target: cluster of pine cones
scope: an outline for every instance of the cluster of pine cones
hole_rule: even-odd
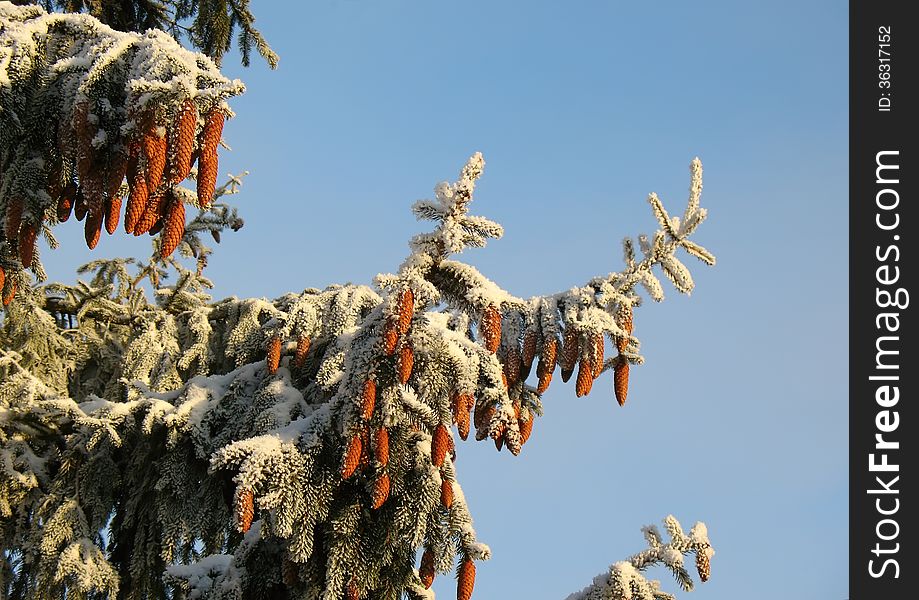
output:
[[[95,148],[93,141],[100,134],[86,100],[75,104],[70,128],[62,127],[62,156],[51,163],[46,192],[51,199],[58,223],[67,221],[71,214],[84,223],[85,242],[91,250],[98,244],[103,226],[112,235],[119,224],[125,187],[121,183],[127,178],[127,203],[124,220],[125,231],[136,235],[161,233],[159,251],[161,258],[169,257],[181,241],[185,227],[185,202],[175,187],[187,178],[194,162],[198,162],[197,187],[198,207],[207,208],[214,193],[218,170],[218,149],[225,118],[224,109],[218,104],[207,110],[199,133],[199,115],[196,103],[188,98],[172,111],[172,116],[164,107],[148,109],[137,118],[136,133],[113,151],[101,152]],[[45,214],[28,210],[23,198],[12,196],[7,204],[4,219],[5,250],[26,269],[32,268],[37,236],[44,224]],[[0,267],[0,285],[5,306],[15,295],[15,280]]]

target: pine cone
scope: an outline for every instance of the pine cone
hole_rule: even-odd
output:
[[[528,410],[526,412],[527,417],[524,421],[523,415],[518,420],[518,427],[520,431],[521,445],[525,444],[532,432],[535,418],[535,414]]]
[[[235,506],[235,511],[236,527],[238,531],[245,533],[250,529],[254,514],[254,495],[252,490],[247,489],[237,490],[237,494]]]
[[[472,595],[475,581],[475,567],[472,559],[466,558],[462,563],[459,570],[457,586],[457,600],[470,600]]]
[[[435,467],[440,467],[443,463],[450,446],[450,434],[447,428],[443,424],[439,424],[435,429],[432,439],[431,451],[432,463]]]
[[[160,254],[161,258],[165,258],[171,255],[183,238],[185,229],[185,208],[184,203],[180,197],[170,189],[166,215],[164,219],[164,226],[162,235],[160,237]]]
[[[266,362],[269,374],[275,374],[279,366],[281,351],[281,339],[277,334],[271,337],[268,343]]]
[[[134,227],[133,232],[133,236],[139,236],[149,232],[154,226],[161,216],[162,208],[165,202],[165,195],[163,191],[157,191],[148,197],[142,215]]]
[[[537,390],[538,395],[544,393],[551,381],[556,364],[558,340],[553,337],[545,342],[542,349],[537,367],[537,375],[539,379]]]
[[[506,378],[508,387],[513,386],[519,381],[521,368],[521,357],[516,347],[512,347],[508,351],[505,357],[503,367],[503,372]]]
[[[605,344],[603,334],[601,333],[595,335],[594,340],[595,344],[593,360],[593,370],[592,375],[595,380],[600,375],[603,369],[604,363]]]
[[[162,214],[160,214],[153,226],[152,226],[148,232],[150,236],[155,236],[162,231],[164,224],[164,219]]]
[[[125,221],[124,225],[126,233],[134,233],[137,224],[145,211],[148,198],[148,191],[144,177],[142,173],[138,171],[133,175],[129,194],[127,207],[125,213]]]
[[[621,357],[614,370],[614,389],[616,398],[620,406],[624,405],[627,397],[629,380],[629,363]]]
[[[114,233],[117,228],[120,218],[120,214],[122,203],[122,197],[115,196],[106,201],[104,222],[106,231],[110,235]]]
[[[146,160],[146,165],[145,180],[151,193],[155,192],[162,181],[163,175],[165,168],[167,156],[167,139],[158,135],[158,128],[153,122],[142,137],[142,144],[144,156]]]
[[[13,241],[18,239],[19,232],[21,224],[24,205],[22,198],[16,197],[9,201],[6,210],[5,233],[7,240]]]
[[[99,211],[90,211],[88,214],[84,224],[84,230],[85,240],[89,249],[94,249],[96,246],[100,238],[103,221],[103,214],[101,210]]]
[[[422,556],[419,571],[419,578],[426,589],[430,589],[431,586],[435,577],[434,554],[430,548],[426,548]]]
[[[400,354],[398,364],[398,376],[400,383],[405,384],[408,382],[412,372],[414,361],[414,357],[412,348],[410,344],[405,342],[400,350]]]
[[[362,417],[365,421],[369,421],[371,419],[374,409],[376,401],[376,382],[372,379],[368,378],[364,383],[361,399],[361,407]]]
[[[122,183],[125,177],[129,160],[127,156],[120,151],[115,151],[111,156],[106,173],[106,192],[109,198],[113,198],[117,197]]]
[[[586,355],[581,357],[578,367],[578,373],[576,381],[576,396],[581,397],[590,393],[593,381],[593,366]]]
[[[387,472],[383,472],[374,482],[372,494],[372,505],[373,509],[377,509],[381,507],[386,500],[388,499],[390,491],[390,478]]]
[[[463,394],[456,397],[454,408],[454,418],[457,424],[459,434],[462,440],[466,440],[468,436],[470,428],[470,416],[469,412],[475,401],[471,395]]]
[[[445,476],[442,480],[441,489],[441,502],[444,507],[449,510],[451,508],[454,498],[454,493],[452,484]]]
[[[360,433],[355,433],[351,438],[341,469],[341,475],[343,479],[349,479],[356,469],[360,461],[362,446],[362,441]]]
[[[563,382],[567,382],[570,378],[572,374],[580,352],[579,335],[573,327],[569,326],[565,331],[561,362],[561,373]]]
[[[501,334],[501,316],[497,308],[494,304],[490,304],[484,309],[480,324],[480,328],[483,338],[485,347],[491,352],[496,352],[500,344]]]
[[[59,200],[58,198],[57,215],[58,221],[62,223],[68,220],[72,211],[74,203],[74,199],[77,189],[75,182],[69,182],[62,191]]]
[[[504,441],[504,437],[503,433],[502,433],[495,436],[493,437],[494,441],[497,451],[501,451],[503,447]]]
[[[347,584],[345,592],[345,600],[359,600],[359,592],[356,583],[352,580]]]
[[[710,577],[711,572],[710,559],[708,552],[708,548],[704,548],[696,551],[696,567],[701,581],[706,582]]]
[[[387,321],[384,326],[383,335],[382,337],[383,349],[384,354],[388,356],[392,355],[396,349],[399,337],[398,326],[391,321]]]
[[[376,460],[380,465],[385,467],[388,463],[389,459],[389,433],[387,427],[379,427],[376,432],[375,439],[374,455]]]
[[[74,216],[78,221],[82,221],[85,217],[88,211],[88,206],[82,185],[77,188],[74,200]]]
[[[31,267],[33,260],[36,241],[36,225],[33,221],[28,221],[21,226],[19,233],[18,247],[20,258],[23,268],[27,269]]]
[[[398,331],[401,336],[408,332],[414,312],[414,296],[411,289],[404,289],[400,296],[398,306]]]
[[[209,207],[215,190],[218,171],[218,147],[221,137],[225,118],[225,114],[219,106],[215,106],[208,112],[202,133],[198,161],[199,167],[197,181],[197,192],[199,204],[203,209]]]
[[[311,341],[309,336],[301,335],[298,339],[293,365],[298,368],[302,367],[306,359],[311,345]]]
[[[0,268],[0,293],[1,295],[4,288],[6,278],[6,274],[5,271],[1,265]]]
[[[192,157],[195,147],[195,136],[197,124],[197,110],[194,101],[189,99],[184,102],[176,121],[174,142],[175,148],[171,170],[171,182],[175,184],[181,183],[189,174],[192,163]]]
[[[3,294],[2,301],[3,306],[5,307],[9,305],[13,299],[17,290],[17,283],[14,278],[10,277],[6,282],[5,290]]]
[[[522,356],[521,361],[522,361],[520,378],[525,381],[530,373],[532,368],[532,364],[536,355],[539,336],[536,329],[530,329],[525,333],[523,340]]]

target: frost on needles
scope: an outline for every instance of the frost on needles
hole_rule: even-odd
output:
[[[467,212],[485,162],[478,153],[465,165],[457,182],[437,185],[434,199],[415,203],[414,214],[436,225],[411,241],[411,253],[395,274],[379,274],[373,286],[337,285],[276,298],[210,301],[201,273],[180,270],[177,284],[158,288],[154,303],[135,290],[124,265],[98,264],[92,284],[53,287],[77,318],[77,330],[62,329],[46,311],[47,286],[30,288],[10,305],[1,335],[0,393],[3,472],[0,478],[0,509],[5,555],[3,585],[10,598],[91,597],[119,590],[119,597],[254,598],[430,598],[433,577],[458,569],[458,598],[468,600],[474,585],[475,562],[487,559],[491,550],[478,540],[453,463],[458,443],[472,432],[518,455],[543,411],[541,396],[558,370],[566,380],[576,369],[578,393],[589,393],[595,380],[610,369],[619,403],[626,401],[628,366],[643,362],[631,324],[641,300],[635,287],[642,283],[655,301],[662,298],[656,267],[683,293],[693,288],[688,270],[674,255],[680,247],[710,264],[714,258],[687,238],[706,217],[700,205],[701,163],[692,161],[689,203],[682,219],[670,217],[655,194],[649,199],[660,228],[651,237],[639,236],[639,257],[631,240],[625,240],[625,268],[566,291],[528,299],[516,298],[454,255],[503,234],[500,225]],[[704,580],[711,551],[703,524],[685,537],[674,518],[665,520],[672,541],[665,544],[654,528],[645,529],[649,549],[613,567],[575,598],[669,598],[642,571],[657,562],[671,568],[684,590],[692,587],[681,556],[694,552]]]

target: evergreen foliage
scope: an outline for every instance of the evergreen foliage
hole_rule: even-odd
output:
[[[211,300],[204,271],[209,252],[200,234],[239,228],[241,220],[220,198],[238,190],[238,177],[198,200],[169,174],[191,146],[201,155],[215,151],[220,129],[201,116],[191,128],[181,125],[190,100],[199,117],[214,109],[229,115],[224,99],[243,90],[240,83],[226,81],[207,58],[187,52],[159,33],[117,33],[86,15],[49,15],[39,8],[0,3],[0,114],[3,170],[0,210],[8,224],[17,198],[24,200],[16,236],[1,233],[0,263],[19,292],[8,303],[0,331],[0,594],[7,598],[246,599],[432,598],[431,580],[456,569],[458,599],[468,600],[474,590],[475,562],[489,558],[490,548],[478,540],[455,468],[456,440],[469,434],[519,455],[543,409],[541,398],[558,369],[566,382],[576,370],[578,395],[590,393],[597,378],[611,370],[616,399],[626,402],[629,366],[643,363],[632,327],[642,286],[655,302],[664,299],[660,272],[683,294],[694,288],[689,270],[675,255],[681,249],[711,265],[715,257],[688,238],[703,221],[701,162],[691,162],[689,202],[681,218],[671,217],[655,194],[648,197],[658,228],[653,235],[624,240],[625,268],[557,293],[527,299],[514,297],[455,255],[503,235],[500,224],[468,212],[485,160],[475,153],[454,182],[436,185],[434,199],[416,202],[411,210],[433,228],[411,239],[411,252],[395,274],[379,274],[371,286],[347,284],[266,298]],[[149,260],[102,259],[81,267],[89,282],[33,284],[23,267],[42,275],[37,256],[22,264],[22,218],[38,221],[50,241],[50,227],[62,221],[49,172],[61,164],[61,181],[89,187],[135,144],[142,147],[137,172],[151,180],[151,170],[168,168],[162,188],[182,203],[182,230],[169,233],[184,261],[155,244]],[[671,598],[643,573],[657,563],[669,568],[685,591],[693,586],[682,557],[694,553],[700,578],[707,579],[713,550],[701,522],[686,536],[673,516],[666,519],[667,543],[654,526],[645,529],[648,549],[612,567],[571,600]],[[162,161],[150,136],[171,141]],[[201,209],[186,226],[184,204]],[[88,149],[80,124],[95,126]],[[41,119],[54,125],[48,136],[34,122]],[[118,195],[109,188],[99,197],[109,203]]]

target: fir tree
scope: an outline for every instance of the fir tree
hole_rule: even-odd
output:
[[[118,32],[85,15],[58,15],[0,1],[0,158],[2,162],[0,264],[7,307],[0,334],[0,533],[4,551],[0,588],[8,598],[297,598],[308,599],[430,597],[433,577],[456,570],[458,599],[470,599],[477,562],[489,558],[490,548],[479,541],[454,466],[458,443],[470,433],[518,455],[529,438],[556,370],[565,382],[576,372],[577,395],[590,394],[598,377],[611,370],[610,395],[626,403],[630,366],[643,363],[632,327],[643,287],[654,302],[664,299],[659,271],[682,293],[694,284],[679,249],[711,265],[715,257],[688,238],[707,216],[700,206],[702,167],[692,161],[688,204],[681,218],[670,216],[654,193],[648,198],[659,228],[653,235],[624,240],[625,268],[565,291],[527,299],[510,295],[456,255],[504,234],[500,224],[468,212],[485,160],[473,154],[454,183],[437,185],[434,199],[416,202],[411,210],[433,227],[410,241],[411,252],[395,274],[380,274],[371,286],[351,284],[263,299],[211,300],[203,273],[210,250],[200,237],[242,224],[221,196],[237,191],[238,177],[216,189],[216,156],[227,99],[244,88],[224,78],[207,57],[186,51],[165,34]],[[702,522],[687,535],[674,517],[665,518],[668,542],[653,525],[643,529],[648,547],[599,576],[573,599],[671,598],[643,573],[657,563],[669,568],[684,591],[693,587],[683,556],[693,554],[700,579],[707,580],[713,551]],[[90,246],[123,215],[129,233],[162,232],[149,260],[99,260],[82,267],[91,280],[73,285],[32,283],[44,274],[33,242],[40,232],[53,244],[51,229],[79,210]],[[110,3],[85,3],[93,14],[118,15]],[[197,194],[182,187],[188,175],[196,175]],[[185,205],[200,209],[186,225]]]

